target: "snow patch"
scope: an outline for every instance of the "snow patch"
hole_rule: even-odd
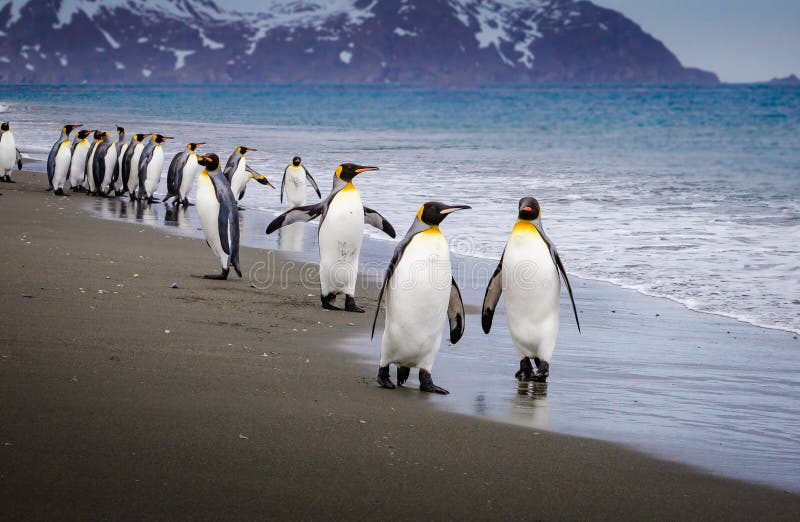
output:
[[[112,48],[116,49],[120,48],[120,44],[106,31],[98,26],[98,29]]]
[[[30,71],[34,71],[35,69],[35,68],[32,64],[28,63],[24,67]]]
[[[225,45],[212,39],[207,36],[202,28],[197,28],[198,34],[201,39],[203,46],[211,50],[215,50],[224,49]]]
[[[395,27],[393,31],[394,34],[400,37],[408,36],[411,37],[416,37],[417,33],[413,31],[407,30],[404,29],[399,27]]]
[[[176,57],[175,70],[179,70],[185,66],[185,59],[196,52],[193,50],[181,50],[173,49],[172,51]]]
[[[115,61],[114,63],[115,67],[117,70],[121,70],[125,69],[125,65],[122,63],[118,61]]]
[[[341,51],[339,54],[339,59],[345,64],[350,64],[352,59],[353,53],[349,51]]]
[[[152,72],[152,70],[145,68],[141,70],[141,74],[146,78],[148,78],[151,76]]]
[[[67,57],[64,55],[63,55],[59,57],[60,65],[63,67],[67,67],[69,64]]]
[[[137,43],[141,44],[144,43],[148,42],[148,38],[146,37],[140,37],[137,39]]]
[[[6,56],[2,56],[1,58],[0,56],[0,62],[5,63],[10,63],[10,59]]]

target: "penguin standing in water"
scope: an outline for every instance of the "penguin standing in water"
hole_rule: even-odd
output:
[[[379,370],[377,380],[381,387],[392,389],[396,387],[390,379],[389,364],[396,364],[398,384],[402,386],[409,376],[411,368],[419,368],[420,391],[445,394],[450,392],[433,384],[431,373],[434,360],[439,350],[443,333],[443,319],[446,314],[449,320],[451,344],[457,343],[465,330],[465,314],[460,291],[452,275],[449,246],[438,225],[451,213],[472,207],[464,205],[448,205],[438,202],[427,202],[421,206],[406,235],[396,248],[387,270],[379,296],[372,331],[373,337],[382,298],[386,296],[386,315]]]
[[[22,169],[22,165],[21,156],[16,146],[15,138],[10,130],[10,126],[9,122],[3,122],[0,126],[0,181],[10,183],[15,183],[11,180],[10,173],[16,165],[18,171]]]
[[[320,199],[321,193],[315,180],[304,166],[300,157],[296,156],[292,159],[292,163],[285,168],[281,185],[281,202],[283,202],[285,193],[288,206],[292,207],[305,205],[307,194],[307,182],[310,183]]]
[[[48,157],[47,163],[48,185],[48,191],[56,189],[57,195],[63,195],[63,187],[70,168],[71,156],[70,151],[71,147],[70,138],[70,134],[72,130],[82,125],[65,125],[62,129],[58,139],[51,148]]]
[[[518,211],[518,220],[511,233],[500,261],[487,287],[482,309],[482,326],[485,333],[490,333],[494,313],[502,292],[505,292],[505,306],[510,335],[517,351],[521,357],[520,370],[514,375],[521,381],[546,381],[559,327],[560,275],[566,285],[579,332],[580,328],[577,311],[567,274],[555,246],[545,233],[541,221],[541,210],[538,201],[533,196],[520,199]],[[536,365],[531,365],[531,357]]]
[[[161,144],[172,138],[158,134],[153,134],[151,140],[144,148],[141,154],[138,167],[139,186],[138,189],[138,199],[152,202],[155,200],[154,195],[159,183],[164,160],[164,152]]]
[[[232,264],[238,276],[242,277],[239,261],[239,228],[238,205],[227,179],[220,170],[219,159],[216,153],[198,157],[198,162],[203,169],[198,179],[196,198],[197,211],[207,243],[214,253],[220,260],[222,271],[219,275],[204,275],[206,279],[226,280]]]
[[[122,126],[117,126],[117,130],[118,138],[115,144],[116,154],[116,163],[113,170],[111,182],[115,190],[115,195],[119,196],[123,194],[123,185],[121,177],[121,165],[124,154],[128,146],[125,130]]]
[[[107,196],[113,188],[112,181],[114,169],[117,164],[116,148],[116,144],[107,132],[103,132],[101,138],[93,156],[93,167],[92,167],[95,183],[96,195]]]
[[[168,168],[167,187],[168,192],[167,197],[163,199],[165,203],[170,198],[174,198],[173,205],[183,204],[184,208],[189,205],[188,194],[191,190],[195,178],[197,173],[201,168],[197,160],[197,156],[196,149],[205,143],[200,142],[187,144],[185,149],[174,156]]]
[[[68,177],[72,191],[82,191],[84,182],[86,159],[90,146],[90,141],[86,138],[92,134],[95,130],[79,130],[73,142],[70,150],[71,154],[71,158]]]
[[[103,139],[104,131],[96,130],[93,135],[94,140],[90,147],[86,160],[85,171],[85,180],[84,185],[89,195],[93,195],[97,193],[98,188],[96,184],[96,180],[94,174],[94,158],[97,150]]]
[[[229,158],[223,171],[230,184],[235,197],[240,200],[244,197],[246,185],[250,179],[254,179],[261,184],[275,188],[265,177],[247,166],[245,155],[248,152],[257,150],[242,146],[238,146]]]
[[[306,222],[321,216],[318,234],[319,239],[321,298],[322,305],[324,309],[341,310],[333,304],[337,295],[345,293],[345,310],[352,312],[365,312],[355,304],[354,296],[360,250],[363,237],[363,228],[365,223],[372,225],[393,238],[396,236],[395,230],[386,219],[374,210],[364,207],[359,192],[351,181],[359,174],[369,171],[376,171],[379,167],[369,167],[346,163],[338,166],[334,174],[332,190],[326,198],[317,204],[295,207],[278,216],[267,227],[266,234],[270,234],[282,227],[298,222]]]
[[[121,167],[122,191],[130,194],[132,200],[135,199],[136,190],[138,186],[138,167],[141,154],[145,146],[143,142],[149,136],[145,134],[137,133],[132,138],[122,158]]]

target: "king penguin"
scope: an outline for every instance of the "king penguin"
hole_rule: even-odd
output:
[[[518,220],[512,231],[498,265],[488,284],[482,308],[482,326],[485,333],[490,333],[494,313],[502,292],[505,292],[505,306],[510,335],[517,351],[521,357],[520,370],[514,375],[521,381],[546,381],[559,327],[560,275],[566,286],[579,332],[580,328],[577,311],[567,274],[555,246],[545,233],[541,221],[541,207],[534,197],[525,197],[520,200],[518,207]],[[531,357],[535,365],[531,364]]]
[[[159,134],[153,134],[151,140],[144,148],[139,159],[138,172],[139,181],[138,194],[138,199],[150,202],[154,201],[154,195],[160,181],[164,158],[164,154],[162,143],[173,138]]]
[[[96,195],[103,196],[107,196],[113,188],[112,183],[114,169],[117,164],[117,159],[116,144],[107,132],[103,132],[93,155],[93,164],[92,168],[95,182],[94,181]]]
[[[65,125],[61,130],[59,137],[53,145],[49,153],[47,163],[48,185],[48,190],[56,190],[56,194],[63,195],[63,187],[70,168],[71,156],[70,151],[71,147],[70,138],[70,134],[72,130],[82,125]]]
[[[68,178],[72,191],[82,191],[84,182],[86,158],[90,147],[90,143],[87,137],[92,134],[95,130],[79,130],[73,142],[70,150],[71,156]]]
[[[122,187],[123,193],[129,192],[131,199],[135,199],[136,190],[138,186],[138,166],[142,151],[144,148],[144,140],[150,135],[137,133],[132,138],[126,149],[122,159],[121,168]]]
[[[124,154],[129,144],[126,140],[126,133],[124,128],[120,126],[117,126],[117,130],[118,138],[115,144],[116,154],[116,163],[114,166],[111,182],[115,190],[115,195],[120,197],[124,192],[124,188],[121,175],[121,166]]]
[[[174,198],[173,205],[183,204],[184,208],[189,205],[188,194],[191,190],[196,175],[200,168],[197,158],[196,148],[205,143],[200,142],[187,144],[185,149],[174,156],[168,168],[167,187],[168,192],[167,197],[163,199],[165,203],[170,198]]]
[[[220,260],[222,271],[219,275],[206,275],[204,278],[222,280],[227,279],[231,264],[241,278],[241,273],[239,261],[239,228],[238,205],[227,179],[220,171],[219,158],[215,153],[198,157],[198,162],[203,169],[199,177],[197,186],[196,201],[197,210],[207,243],[214,253]]]
[[[360,250],[363,237],[363,228],[365,223],[372,225],[393,238],[396,236],[395,230],[385,218],[375,211],[363,206],[360,194],[352,182],[357,175],[369,171],[376,171],[379,167],[370,167],[347,163],[338,166],[334,174],[332,190],[325,199],[316,204],[294,207],[275,218],[267,227],[266,234],[270,234],[281,227],[298,222],[306,222],[321,216],[318,234],[319,241],[321,298],[322,305],[324,309],[340,310],[333,304],[338,294],[345,294],[345,310],[352,312],[365,312],[355,304],[354,296]]]
[[[18,171],[22,169],[22,163],[20,153],[16,146],[15,139],[11,131],[9,122],[3,122],[0,126],[0,181],[10,183],[14,183],[11,178],[10,173],[16,165]]]
[[[284,194],[286,195],[286,200],[289,207],[293,207],[305,205],[307,194],[307,182],[310,183],[319,198],[321,198],[321,194],[316,182],[303,164],[302,159],[298,156],[294,156],[292,163],[285,168],[281,185],[281,202],[283,202]]]
[[[240,200],[244,197],[246,185],[250,179],[254,179],[263,185],[267,185],[273,188],[275,188],[266,178],[246,165],[245,153],[257,150],[243,146],[238,146],[229,158],[223,171],[226,178],[228,179],[235,197]]]
[[[93,137],[94,140],[91,144],[88,153],[85,168],[85,186],[87,190],[87,194],[92,195],[96,194],[98,189],[96,184],[96,180],[94,174],[94,158],[97,150],[103,139],[104,131],[99,130],[95,130]]]
[[[438,225],[451,213],[472,207],[464,205],[448,205],[438,202],[427,202],[420,207],[412,224],[404,238],[397,246],[387,269],[379,296],[372,329],[373,337],[382,298],[386,295],[386,316],[377,381],[384,388],[396,388],[390,379],[389,364],[396,364],[398,384],[402,386],[409,376],[411,368],[419,368],[420,391],[444,394],[450,393],[433,383],[431,372],[435,357],[439,350],[444,328],[443,319],[446,314],[449,321],[451,344],[458,343],[465,329],[465,313],[460,291],[452,275],[449,246]]]

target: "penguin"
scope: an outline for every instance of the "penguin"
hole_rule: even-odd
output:
[[[112,182],[114,169],[117,164],[117,153],[116,144],[107,132],[103,132],[93,155],[93,164],[92,168],[93,172],[96,195],[103,196],[107,196],[113,188]]]
[[[154,195],[160,181],[164,158],[162,143],[173,138],[157,134],[153,134],[150,141],[144,148],[141,154],[138,167],[139,186],[138,189],[138,199],[152,202],[155,200]]]
[[[199,142],[187,144],[185,149],[174,156],[168,168],[167,187],[168,192],[167,197],[163,199],[165,203],[170,198],[174,198],[173,205],[183,204],[184,207],[189,206],[188,194],[191,190],[195,178],[200,166],[197,161],[197,156],[196,149],[205,143]]]
[[[337,295],[345,293],[345,311],[364,313],[364,310],[356,305],[354,295],[360,250],[363,237],[363,227],[365,223],[372,225],[393,238],[396,236],[394,228],[383,216],[371,209],[363,206],[360,194],[352,182],[355,177],[363,172],[380,170],[376,167],[362,166],[350,163],[345,163],[338,166],[334,174],[332,190],[325,199],[316,204],[294,207],[275,218],[265,230],[268,235],[282,227],[298,222],[306,222],[321,216],[321,220],[318,231],[320,263],[321,302],[324,309],[341,310],[333,304]]]
[[[560,276],[566,285],[579,333],[580,325],[571,287],[563,264],[555,246],[544,231],[541,220],[541,207],[534,197],[524,197],[519,201],[517,222],[512,230],[499,263],[488,284],[482,308],[482,328],[487,335],[490,331],[494,314],[502,292],[505,292],[505,307],[509,330],[513,343],[521,358],[519,371],[514,375],[518,380],[545,382],[549,374],[550,362],[555,346],[559,325]]]
[[[198,179],[196,197],[196,205],[199,218],[207,243],[215,255],[219,258],[222,268],[222,273],[203,276],[208,279],[226,280],[232,264],[237,274],[241,277],[239,258],[239,228],[238,205],[227,179],[220,170],[219,158],[215,153],[197,157],[198,164],[203,168]]]
[[[70,151],[71,147],[70,138],[70,134],[72,130],[82,125],[65,125],[61,130],[59,137],[52,147],[49,153],[47,163],[48,185],[48,191],[55,189],[57,195],[63,195],[63,187],[70,168],[71,156]]]
[[[95,130],[79,130],[73,142],[70,149],[71,160],[67,177],[73,191],[79,190],[83,190],[82,185],[84,181],[86,158],[90,147],[90,143],[87,137],[92,134]]]
[[[223,171],[230,184],[236,198],[240,200],[244,197],[246,185],[250,179],[254,179],[261,184],[275,188],[265,177],[246,165],[245,153],[257,150],[243,146],[238,146],[230,156]]]
[[[321,198],[321,193],[315,180],[304,166],[300,157],[296,156],[292,159],[292,163],[285,168],[281,185],[281,195],[280,199],[282,204],[285,192],[288,206],[292,207],[305,205],[307,193],[307,181],[309,182],[317,194],[318,198]]]
[[[126,133],[124,128],[120,126],[117,126],[117,130],[118,138],[115,144],[116,152],[116,163],[114,166],[111,182],[115,190],[115,195],[119,196],[124,193],[124,189],[121,176],[121,166],[124,154],[129,144],[126,140]]]
[[[124,153],[121,164],[121,172],[122,188],[123,194],[126,192],[130,194],[131,199],[135,199],[136,190],[138,186],[138,166],[141,153],[144,148],[144,140],[150,135],[138,133],[133,136]]]
[[[390,364],[397,364],[397,381],[401,387],[408,378],[411,368],[419,368],[420,390],[442,394],[450,393],[433,383],[431,372],[435,357],[439,350],[444,326],[442,320],[446,313],[449,322],[451,343],[456,344],[462,336],[465,328],[465,313],[460,291],[452,275],[449,246],[438,225],[451,213],[472,208],[465,205],[448,205],[438,202],[427,202],[420,207],[412,224],[404,238],[397,246],[387,269],[379,296],[372,328],[373,338],[382,298],[386,295],[386,316],[377,381],[382,388],[395,389],[389,374]]]
[[[104,131],[99,130],[95,130],[93,137],[94,140],[91,144],[87,156],[85,168],[85,177],[84,186],[86,189],[88,195],[95,195],[98,189],[94,173],[94,157],[99,146],[102,142]]]
[[[22,170],[22,162],[21,155],[16,146],[15,138],[10,130],[10,122],[3,122],[0,126],[0,181],[10,183],[15,183],[11,178],[10,173],[16,165],[17,170]]]

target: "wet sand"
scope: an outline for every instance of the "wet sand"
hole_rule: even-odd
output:
[[[365,340],[372,316],[320,311],[316,295],[294,280],[286,288],[254,289],[247,280],[207,281],[193,276],[218,270],[205,242],[145,226],[94,219],[84,210],[85,196],[57,198],[45,192],[43,175],[15,174],[16,185],[0,184],[0,281],[0,502],[3,518],[347,518],[388,517],[576,519],[581,518],[799,519],[800,496],[761,486],[706,475],[687,466],[665,462],[607,443],[528,429],[440,411],[432,406],[449,398],[424,395],[413,389],[388,392],[375,387],[373,371],[357,361],[378,348]],[[344,338],[365,344],[361,355],[336,350],[334,344]],[[243,268],[263,258],[263,251],[242,249]],[[359,300],[369,310],[375,309],[374,293]]]

